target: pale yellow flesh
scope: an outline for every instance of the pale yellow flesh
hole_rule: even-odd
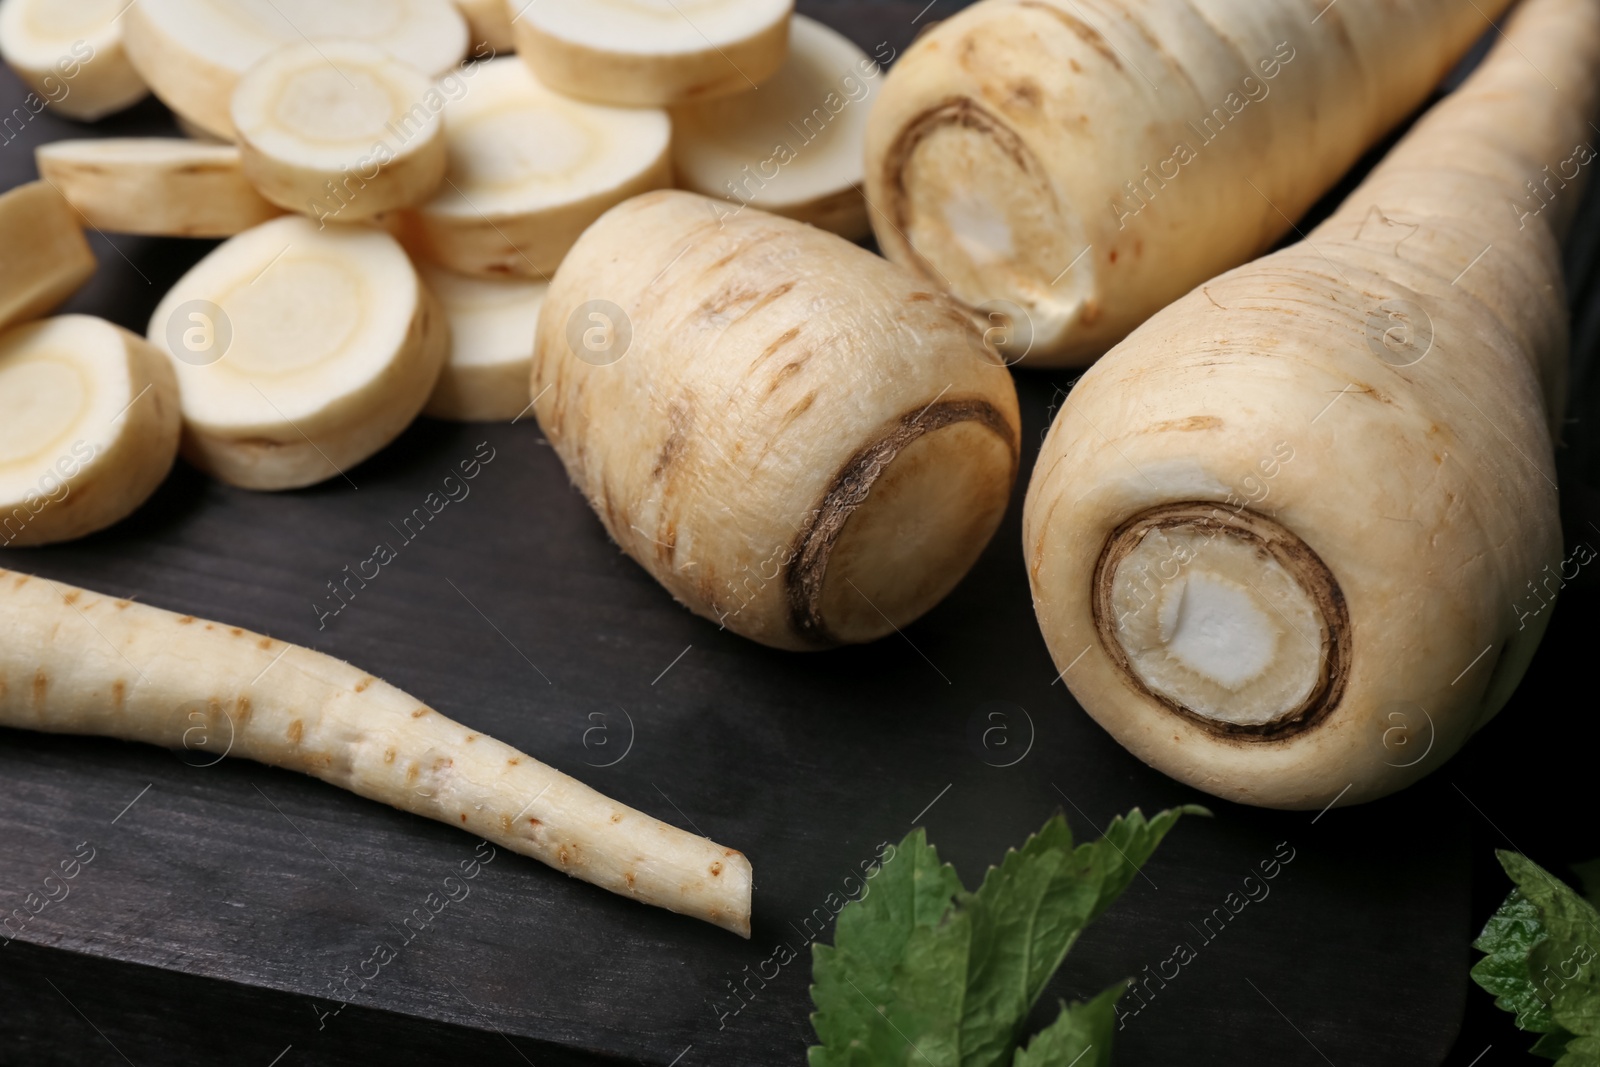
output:
[[[513,421],[531,414],[529,387],[534,334],[548,284],[517,279],[480,279],[421,264],[418,271],[443,308],[450,325],[450,353],[423,413],[431,417],[462,421]]]
[[[101,735],[181,749],[203,736],[195,758],[243,758],[308,774],[370,799],[446,823],[615,893],[707,921],[748,938],[752,874],[745,856],[614,801],[508,745],[458,724],[390,685],[330,656],[244,630],[0,569],[0,705],[0,726],[62,733]]]
[[[691,610],[753,640],[781,648],[808,649],[881,638],[926,612],[956,584],[982,550],[1000,520],[1014,477],[1019,438],[1015,392],[1009,375],[966,314],[898,268],[829,233],[751,209],[719,221],[723,203],[680,191],[642,196],[614,209],[588,230],[557,273],[541,310],[533,366],[534,412],[552,445],[616,542]]]
[[[106,321],[76,314],[27,324],[0,334],[0,547],[24,547],[74,539],[115,524],[143,504],[165,478],[177,454],[180,424],[176,381],[163,355],[140,338]]]
[[[105,232],[161,236],[209,238],[232,236],[281,214],[283,210],[262,198],[245,178],[237,147],[179,139],[129,138],[57,141],[41,146],[34,152],[41,176],[66,197],[87,224]]]
[[[0,195],[0,300],[0,330],[47,313],[69,297],[95,272],[96,262],[81,229],[81,218],[61,195],[45,181],[23,184]]]
[[[1563,561],[1551,438],[1563,408],[1567,341],[1559,241],[1578,202],[1581,180],[1538,202],[1522,184],[1593,137],[1587,123],[1600,101],[1600,8],[1588,0],[1528,0],[1507,22],[1506,36],[1462,87],[1433,108],[1308,240],[1218,277],[1154,316],[1084,375],[1065,401],[1041,451],[1024,512],[1024,545],[1039,623],[1064,680],[1082,707],[1138,757],[1180,780],[1236,802],[1310,810],[1371,800],[1404,787],[1439,766],[1505,703],[1547,624]],[[1096,625],[1096,572],[1115,533],[1138,515],[1188,502],[1270,521],[1300,539],[1325,567],[1349,621],[1322,620],[1351,650],[1341,685],[1298,728],[1248,735],[1201,715],[1182,714],[1130,678]],[[1247,590],[1226,613],[1234,619],[1305,615],[1292,588],[1270,594],[1270,567],[1215,561],[1203,570]],[[1280,635],[1268,665],[1246,678],[1243,627],[1237,622],[1235,675],[1206,655],[1211,682],[1305,676],[1287,667],[1299,636]],[[1254,721],[1294,699],[1288,690],[1211,706]],[[1179,703],[1202,703],[1197,682],[1168,682]]]
[[[81,121],[93,121],[131,106],[148,94],[149,89],[133,66],[123,45],[121,16],[128,0],[0,0],[0,51],[7,63],[57,114]]]
[[[1474,4],[1443,0],[1399,4],[1329,5],[1325,12],[1288,0],[1265,0],[1245,10],[1228,0],[1151,0],[1138,6],[1078,4],[1073,0],[990,0],[968,7],[920,35],[890,69],[866,133],[866,191],[874,230],[883,253],[979,308],[1002,301],[1023,310],[1031,322],[1007,356],[1031,366],[1086,366],[1153,313],[1209,278],[1265,251],[1386,132],[1413,112],[1510,0]]]

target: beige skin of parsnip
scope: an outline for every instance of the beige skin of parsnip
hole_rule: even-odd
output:
[[[764,644],[795,650],[873,640],[907,624],[938,602],[969,569],[1001,520],[1014,479],[1020,434],[1014,385],[969,315],[908,273],[833,235],[797,222],[684,192],[664,191],[640,196],[610,211],[585,233],[556,274],[541,310],[533,363],[534,411],[550,442],[616,542],[692,611]],[[632,337],[622,351],[617,313],[594,301],[619,308]]]
[[[1551,439],[1562,408],[1568,325],[1558,243],[1582,190],[1573,148],[1592,144],[1600,53],[1600,5],[1593,0],[1527,0],[1479,71],[1419,123],[1328,221],[1302,242],[1209,282],[1152,318],[1088,372],[1067,399],[1043,447],[1025,506],[1024,545],[1040,624],[1065,681],[1083,707],[1135,755],[1176,778],[1229,800],[1296,810],[1367,801],[1402,788],[1438,767],[1502,706],[1525,670],[1550,615],[1562,554]],[[1254,606],[1255,626],[1278,627],[1269,673],[1295,661],[1319,674],[1307,701],[1245,727],[1196,711],[1176,689],[1158,697],[1148,670],[1131,668],[1115,594],[1141,521],[1232,546],[1245,571],[1229,596],[1248,602],[1251,582],[1282,580],[1273,555],[1321,608],[1316,622],[1295,628],[1271,621],[1283,598]],[[1137,597],[1156,605],[1212,572],[1216,558],[1160,557]],[[1216,634],[1244,618],[1213,615]]]
[[[869,119],[865,187],[883,254],[948,288],[964,302],[1024,317],[1006,354],[1030,367],[1087,366],[1147,317],[1204,280],[1264,252],[1386,131],[1410,114],[1509,1],[1423,0],[1400,4],[1264,0],[1242,7],[1230,0],[1126,0],[1088,5],[1068,0],[983,0],[928,30],[891,68]]]
[[[332,657],[252,632],[0,569],[0,724],[15,728],[122,738],[215,756],[230,755],[309,774],[359,795],[443,822],[626,897],[698,918],[748,938],[752,876],[747,857],[621,804],[515,749],[454,722],[394,687]]]
[[[0,245],[5,251],[0,257],[0,330],[49,312],[82,286],[94,274],[97,264],[81,228],[80,217],[60,193],[43,180],[19,186],[0,195]]]

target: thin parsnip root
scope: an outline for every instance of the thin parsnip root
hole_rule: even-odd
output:
[[[1033,366],[1087,365],[1151,314],[1213,275],[1262,253],[1384,133],[1412,112],[1510,0],[1321,5],[1299,0],[1258,0],[1245,8],[1198,0],[1081,4],[1071,0],[983,0],[929,30],[893,66],[869,121],[865,185],[883,254],[948,288],[964,302],[1023,319],[1006,333],[1009,356]]]
[[[756,90],[672,108],[674,168],[678,187],[804,221],[852,239],[864,237],[870,229],[860,188],[866,120],[881,79],[879,66],[846,37],[813,20],[797,14],[791,24],[790,51],[784,66]]]
[[[81,229],[80,217],[62,195],[45,181],[23,184],[0,195],[0,330],[51,311],[85,283],[94,272],[97,264]]]
[[[284,46],[265,57],[240,78],[231,101],[231,121],[242,152],[245,174],[267,200],[323,221],[360,221],[425,199],[439,184],[446,170],[444,131],[439,113],[425,103],[434,88],[430,78],[374,45],[351,41],[302,42]]]
[[[90,122],[133,105],[149,93],[148,87],[133,66],[123,45],[121,16],[128,6],[127,0],[0,0],[0,56],[56,112],[71,118]]]
[[[234,88],[244,72],[280,46],[304,41],[349,40],[370,44],[431,76],[441,75],[460,62],[467,50],[467,26],[451,0],[282,0],[245,4],[232,0],[136,0],[123,18],[128,55],[158,97],[179,115],[213,135],[232,141],[234,135],[229,109]]]
[[[164,355],[141,338],[103,320],[78,314],[19,326],[0,335],[0,546],[22,547],[75,539],[120,521],[143,503],[165,478],[177,454],[180,423],[176,380]]]
[[[449,350],[448,324],[399,244],[386,232],[358,224],[322,227],[306,218],[291,214],[231,238],[199,262],[165,296],[152,316],[147,337],[171,356],[179,379],[185,428],[183,455],[198,467],[231,484],[254,489],[289,489],[340,476],[390,442],[414,419],[430,395]]]
[[[586,0],[540,0],[534,3],[516,3],[511,30],[519,54],[544,83],[562,94],[599,103],[623,106],[663,106],[753,90],[784,63],[793,0],[701,0],[689,5]]]
[[[0,569],[0,720],[3,727],[108,736],[178,749],[202,736],[208,756],[230,755],[305,773],[365,797],[449,824],[613,892],[700,919],[748,938],[752,873],[746,856],[622,805],[523,753],[454,722],[392,686],[329,656],[243,630]]]
[[[450,165],[445,182],[433,199],[401,215],[403,239],[416,256],[464,273],[487,277],[521,276],[547,281],[580,233],[610,207],[636,194],[671,185],[670,120],[662,110],[605,107],[568,99],[543,86],[515,57],[477,65],[469,92],[446,101],[444,115]]]
[[[237,146],[173,138],[111,138],[50,142],[34,150],[40,176],[60,191],[88,224],[102,231],[160,236],[211,238],[232,236],[281,214],[282,210],[261,197],[244,175]]]
[[[1563,408],[1567,331],[1559,245],[1594,153],[1589,119],[1600,102],[1600,5],[1593,0],[1526,0],[1480,69],[1416,125],[1331,218],[1300,243],[1213,280],[1151,318],[1081,378],[1051,429],[1030,486],[1024,517],[1025,548],[1040,625],[1068,686],[1087,711],[1140,758],[1187,783],[1238,802],[1305,810],[1369,800],[1403,787],[1436,767],[1503,706],[1538,645],[1562,563],[1551,439]]]
[[[426,286],[439,300],[449,323],[451,346],[449,356],[423,413],[431,417],[464,421],[510,421],[528,412],[530,396],[528,391],[535,329],[548,284],[520,279],[481,279],[422,264],[418,269]]]
[[[1009,374],[967,314],[908,273],[838,237],[801,223],[684,192],[648,193],[614,209],[587,231],[556,274],[541,311],[534,355],[533,408],[550,442],[616,542],[690,609],[752,639],[781,648],[810,649],[876,639],[916,619],[949,592],[975,561],[1001,520],[1015,476],[1020,434],[1015,390]]]

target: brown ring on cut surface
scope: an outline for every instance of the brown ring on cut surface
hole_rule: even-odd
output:
[[[1010,450],[1014,477],[1020,445],[1004,415],[988,401],[955,399],[905,413],[877,438],[860,449],[839,469],[791,547],[783,578],[793,632],[818,648],[840,643],[830,632],[822,615],[824,582],[832,550],[851,515],[867,499],[880,476],[909,444],[926,434],[960,422],[977,422],[1001,438]]]
[[[1177,715],[1219,737],[1248,742],[1284,741],[1323,723],[1341,699],[1348,680],[1352,649],[1348,607],[1335,576],[1313,549],[1291,531],[1271,519],[1250,510],[1235,510],[1211,501],[1187,501],[1150,508],[1125,521],[1110,534],[1096,564],[1093,579],[1092,611],[1101,646],[1128,684]],[[1213,531],[1248,543],[1269,555],[1297,581],[1318,609],[1322,620],[1321,668],[1317,681],[1300,704],[1262,724],[1243,724],[1221,721],[1199,713],[1151,689],[1137,673],[1116,634],[1117,615],[1112,601],[1114,581],[1119,565],[1151,531],[1180,527]]]

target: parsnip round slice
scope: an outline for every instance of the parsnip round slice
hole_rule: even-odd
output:
[[[412,421],[429,396],[448,350],[448,326],[399,244],[387,233],[362,225],[322,227],[300,216],[286,216],[240,234],[218,247],[180,279],[154,311],[148,338],[171,355],[180,385],[185,426],[184,455],[197,466],[231,484],[253,489],[289,489],[339,476],[389,443]]]
[[[604,107],[571,100],[543,86],[514,57],[478,64],[469,91],[447,102],[444,108],[449,167],[444,184],[433,198],[407,215],[404,224],[407,244],[420,256],[461,272],[489,277],[511,274],[545,280],[585,228],[610,207],[637,194],[671,185],[670,121],[665,111]]]
[[[870,227],[861,189],[867,115],[880,80],[879,66],[851,41],[813,19],[796,15],[791,24],[789,57],[783,67],[758,90],[672,108],[674,168],[678,187],[808,222],[851,239],[865,236]]]
[[[78,289],[94,273],[97,264],[80,227],[79,217],[60,193],[42,181],[29,183],[0,194],[0,331],[15,323],[47,313]]]
[[[432,417],[465,421],[510,421],[528,409],[530,398],[529,386],[534,334],[548,283],[518,279],[481,279],[425,264],[417,268],[429,290],[438,298],[450,325],[451,352],[423,413]]]
[[[60,114],[70,118],[91,121],[127,108],[149,93],[148,87],[131,62],[123,45],[121,16],[129,0],[0,0],[0,50],[9,66]]]
[[[217,136],[234,139],[229,107],[235,85],[244,72],[282,45],[305,41],[354,40],[371,44],[431,76],[442,74],[460,62],[467,49],[467,24],[450,0],[138,0],[124,16],[127,47],[131,58],[159,98],[180,115]]]
[[[515,48],[511,22],[512,12],[509,5],[514,0],[456,0],[456,4],[467,22],[471,41],[475,44],[487,44],[494,55],[511,54]],[[519,7],[527,0],[515,0]]]
[[[440,113],[425,100],[433,88],[430,78],[374,46],[358,42],[308,41],[284,46],[243,74],[232,97],[231,116],[248,178],[268,201],[323,221],[360,221],[425,198],[441,182],[447,160]]]
[[[166,477],[178,451],[180,421],[176,379],[164,355],[140,337],[98,318],[71,315],[22,325],[0,335],[0,547],[38,545],[77,538],[113,524],[139,507]]]
[[[281,214],[281,209],[263,199],[244,176],[238,147],[176,138],[112,138],[57,141],[36,148],[35,155],[40,175],[58,189],[89,224],[102,231],[161,236],[214,238],[231,236]]]
[[[788,28],[794,0],[508,0],[516,14],[511,25],[517,50],[544,83],[564,94],[601,103],[635,106],[661,106],[743,92],[760,84],[782,66],[788,46]]]

